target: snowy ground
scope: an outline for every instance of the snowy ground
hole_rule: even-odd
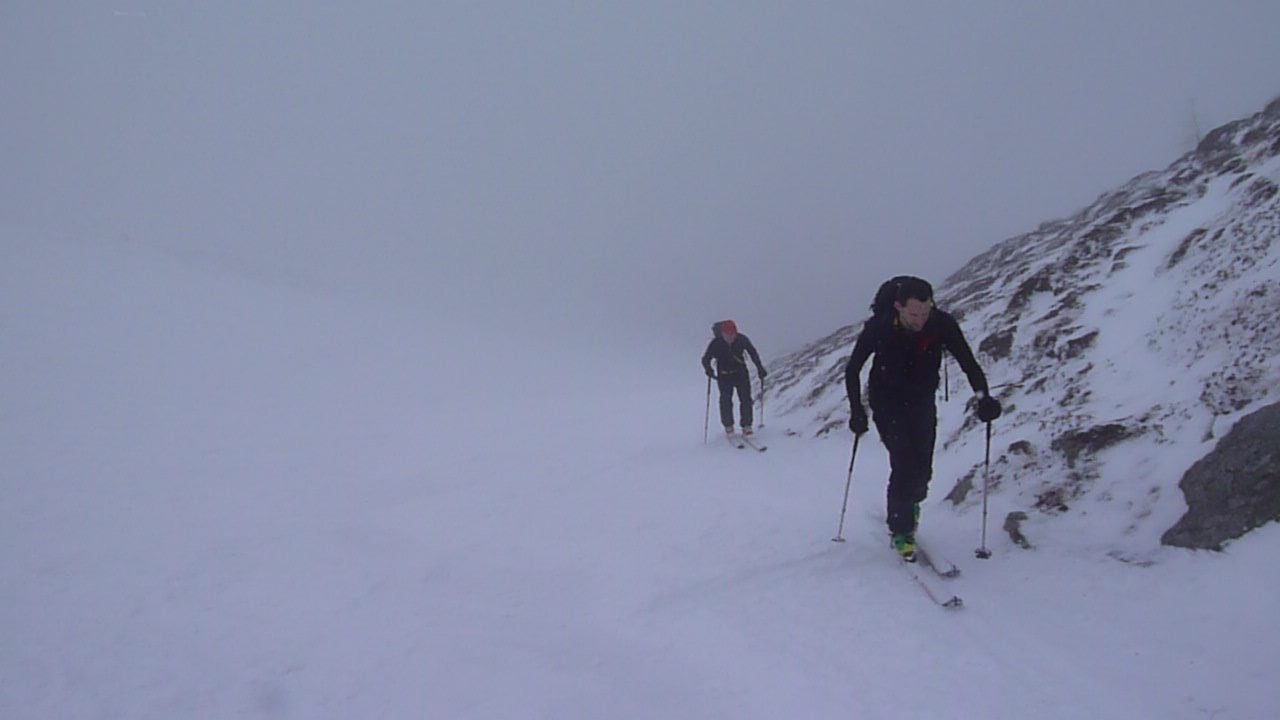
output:
[[[994,558],[976,561],[980,517],[954,514],[934,498],[925,506],[923,537],[964,569],[961,579],[932,583],[966,600],[959,612],[933,607],[887,552],[880,524],[886,458],[872,435],[860,448],[841,543],[834,543],[849,460],[849,436],[814,441],[785,435],[786,418],[766,417],[766,453],[733,449],[715,435],[703,445],[704,380],[697,366],[701,345],[670,353],[608,344],[561,347],[429,316],[199,267],[113,244],[8,242],[0,256],[0,368],[0,719],[107,718],[1081,718],[1280,718],[1274,679],[1280,660],[1280,526],[1268,526],[1219,554],[1164,550],[1149,567],[1109,560],[1079,538],[1046,536],[1033,552],[1015,549],[998,528],[1005,509],[993,506],[988,535]],[[954,475],[943,458],[936,469],[944,489]]]

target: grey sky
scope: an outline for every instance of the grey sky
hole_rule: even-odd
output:
[[[324,282],[373,286],[401,300],[483,322],[507,320],[551,333],[563,328],[689,343],[695,355],[711,321],[732,316],[769,357],[861,317],[876,282],[891,274],[911,271],[939,281],[975,252],[1069,212],[1139,172],[1162,167],[1193,146],[1195,132],[1256,111],[1280,91],[1280,2],[967,2],[961,3],[601,2],[187,3],[120,0],[116,3],[6,3],[0,11],[0,136],[3,233],[121,239],[228,258]]]

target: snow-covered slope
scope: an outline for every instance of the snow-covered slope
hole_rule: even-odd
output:
[[[1252,720],[1273,715],[1279,646],[1264,633],[1280,597],[1274,554],[1280,526],[1264,528],[1214,556],[1167,547],[1159,565],[1139,568],[1049,545],[1031,554],[993,544],[993,559],[971,560],[978,519],[925,506],[925,536],[931,550],[962,565],[963,576],[934,584],[966,601],[963,611],[942,610],[930,603],[886,547],[881,518],[885,453],[866,441],[850,477],[848,437],[788,438],[769,407],[765,454],[735,449],[720,439],[703,445],[704,379],[692,362],[703,349],[625,354],[609,343],[550,348],[520,327],[506,332],[292,284],[285,278],[104,241],[33,238],[0,244],[0,399],[0,719],[249,718],[344,720],[351,718],[735,718],[901,718]],[[971,441],[939,458],[940,478],[971,462]]]
[[[983,477],[984,438],[974,418],[955,404],[943,412],[939,432],[940,466],[956,464],[951,477],[936,474],[933,491],[973,510],[984,478],[1009,512],[1028,512],[1032,536],[1051,532],[1048,522],[1070,537],[1074,521],[1101,516],[1109,533],[1079,540],[1125,556],[1150,551],[1186,508],[1177,486],[1182,473],[1243,415],[1276,400],[1280,368],[1280,225],[1280,99],[1255,116],[1216,129],[1196,149],[1164,170],[1139,176],[1076,215],[1003,242],[979,256],[937,287],[940,304],[958,317],[1008,412],[996,425],[989,478]],[[841,374],[857,330],[856,322],[773,365],[774,404],[798,432],[819,434],[842,428],[848,412]],[[952,363],[951,391],[964,399],[972,395]],[[875,288],[864,289],[868,303]]]

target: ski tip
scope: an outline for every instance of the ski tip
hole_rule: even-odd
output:
[[[964,607],[963,600],[957,596],[952,596],[951,598],[942,604],[944,608],[951,609],[959,609]]]
[[[961,576],[961,572],[956,566],[951,566],[950,568],[940,573],[943,577],[950,578],[955,578]]]

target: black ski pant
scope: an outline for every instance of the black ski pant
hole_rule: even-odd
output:
[[[748,428],[753,425],[753,404],[749,373],[745,371],[727,373],[719,375],[717,381],[719,392],[719,405],[721,424],[725,427],[731,427],[735,424],[732,404],[734,391],[737,391],[739,402],[739,411],[741,422],[741,427]]]
[[[879,408],[873,407],[873,418],[879,435],[889,454],[890,472],[887,493],[887,524],[891,533],[903,533],[914,532],[916,528],[914,505],[926,499],[932,474],[932,462],[936,438],[937,416],[936,405],[931,399],[910,403],[891,403]]]

